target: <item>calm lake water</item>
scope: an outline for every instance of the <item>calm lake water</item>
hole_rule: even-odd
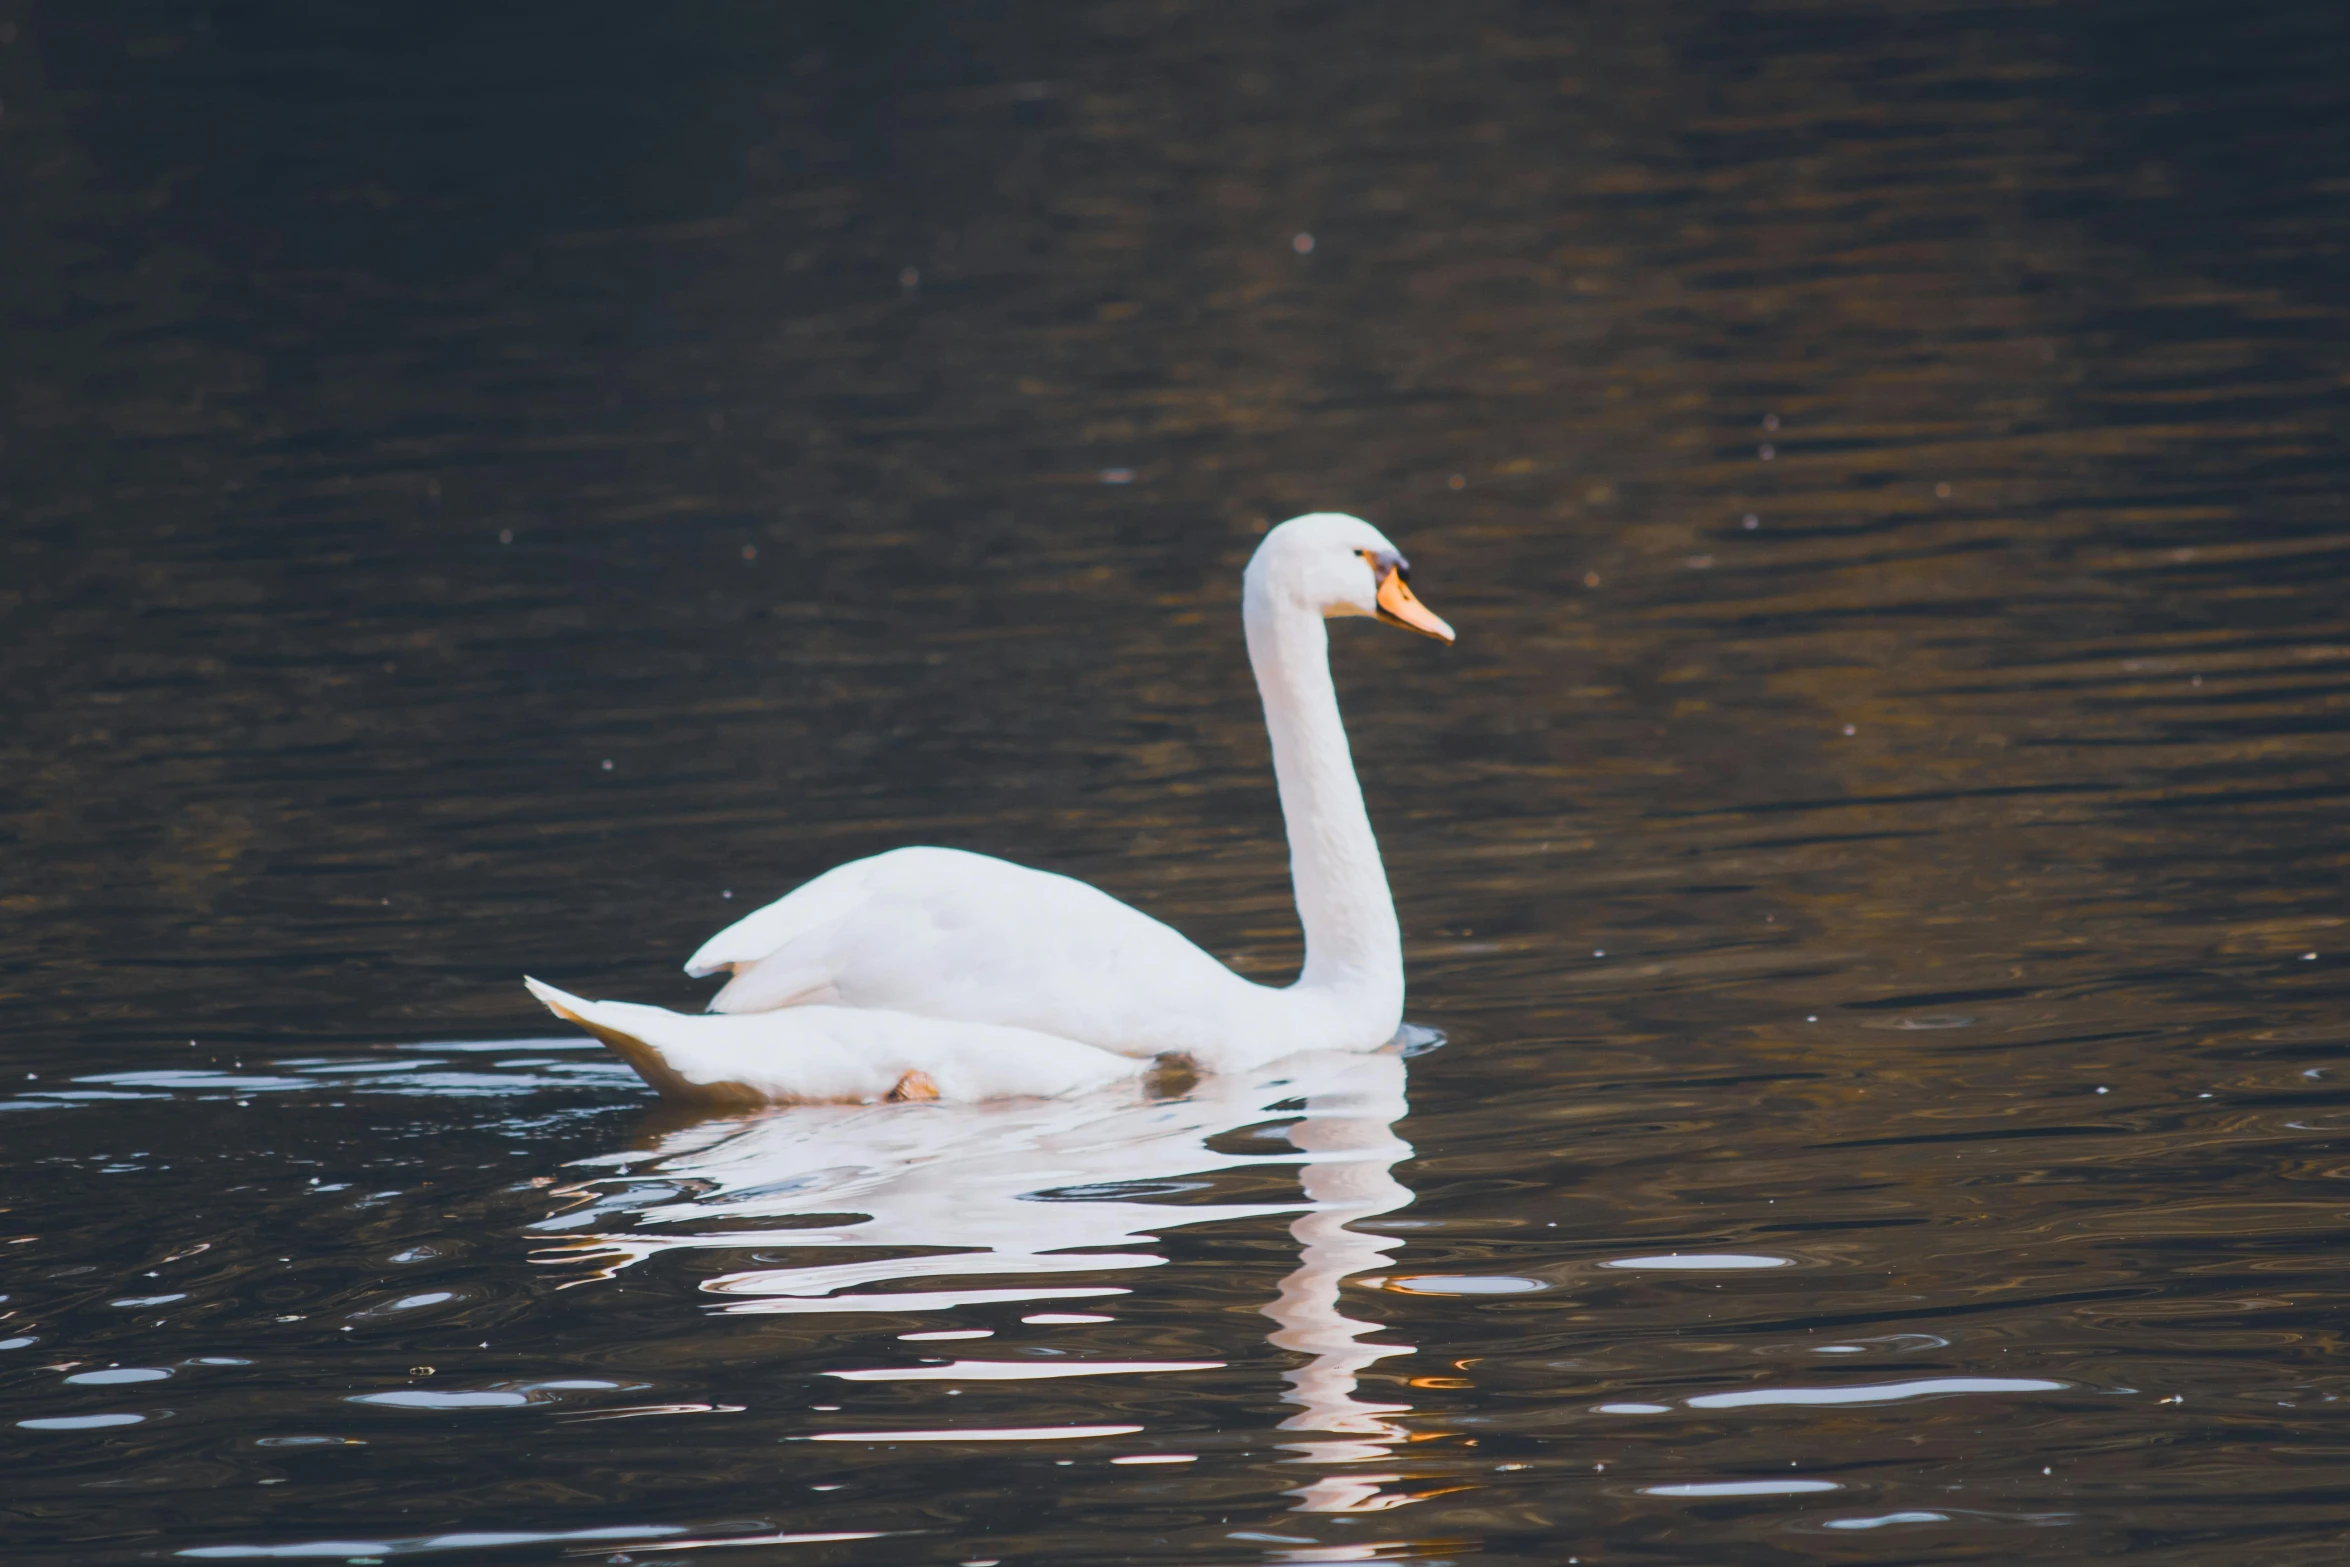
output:
[[[0,1069],[0,1554],[24,1566],[203,1561],[776,1563],[2338,1563],[2350,1549],[2350,781],[2350,9],[2327,3],[1063,4],[33,0],[0,9]],[[524,971],[588,994],[697,1005],[677,966],[710,930],[835,862],[909,841],[973,847],[1094,880],[1266,978],[1298,959],[1278,818],[1237,622],[1238,570],[1268,521],[1323,507],[1362,512],[1400,541],[1459,646],[1341,626],[1338,678],[1405,924],[1419,1055],[1303,1060],[1173,1097],[678,1117],[524,995]]]

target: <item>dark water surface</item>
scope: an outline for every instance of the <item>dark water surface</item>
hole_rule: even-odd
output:
[[[11,1564],[256,1561],[872,1563],[2339,1561],[2350,1551],[2350,908],[2342,897],[2350,720],[2350,9],[2321,3],[1435,5],[344,3],[0,4],[0,720],[0,1550]],[[911,840],[968,846],[1093,879],[1268,977],[1298,957],[1265,749],[1237,633],[1237,570],[1268,520],[1357,509],[1400,540],[1459,647],[1341,627],[1338,676],[1407,928],[1414,1020],[1450,1035],[1433,1054],[1300,1062],[1173,1100],[811,1110],[694,1124],[534,1009],[516,979],[692,1006],[678,963],[711,929],[834,862]]]

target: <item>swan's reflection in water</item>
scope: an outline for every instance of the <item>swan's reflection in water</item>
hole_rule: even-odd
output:
[[[1350,1067],[1305,1096],[1305,1115],[1287,1129],[1305,1162],[1299,1174],[1309,1206],[1289,1227],[1300,1248],[1300,1262],[1264,1310],[1278,1325],[1269,1342],[1310,1358],[1289,1374],[1286,1400],[1304,1408],[1281,1423],[1285,1431],[1338,1433],[1342,1439],[1283,1443],[1316,1466],[1380,1461],[1407,1433],[1384,1417],[1408,1412],[1409,1405],[1368,1403],[1356,1397],[1359,1372],[1381,1359],[1413,1352],[1410,1345],[1361,1343],[1377,1326],[1350,1318],[1340,1309],[1340,1286],[1346,1278],[1384,1264],[1399,1240],[1350,1229],[1351,1222],[1408,1206],[1413,1195],[1391,1172],[1413,1150],[1392,1129],[1406,1111],[1404,1062],[1398,1056],[1340,1058]],[[1381,1493],[1380,1484],[1402,1478],[1391,1474],[1325,1475],[1300,1489],[1299,1510],[1332,1512],[1379,1511],[1414,1499],[1405,1493]]]
[[[533,1228],[564,1235],[540,1260],[590,1268],[583,1284],[679,1248],[747,1251],[766,1265],[705,1280],[728,1314],[942,1311],[971,1304],[1081,1300],[1129,1293],[1131,1272],[1167,1261],[1152,1243],[1171,1228],[1291,1212],[1300,1261],[1262,1311],[1277,1324],[1268,1342],[1308,1358],[1287,1375],[1291,1461],[1333,1471],[1295,1488],[1297,1511],[1376,1512],[1414,1499],[1380,1486],[1401,1477],[1352,1469],[1384,1460],[1406,1433],[1389,1419],[1409,1409],[1358,1398],[1359,1374],[1412,1346],[1363,1341],[1376,1327],[1341,1310],[1342,1281],[1384,1263],[1399,1241],[1350,1228],[1413,1200],[1392,1170],[1413,1151],[1392,1129],[1406,1111],[1406,1063],[1392,1050],[1369,1055],[1310,1053],[1250,1073],[1203,1080],[1178,1099],[1144,1100],[1134,1094],[976,1105],[805,1106],[655,1128],[637,1148],[574,1162],[591,1170],[558,1191],[573,1204]],[[1298,1166],[1302,1201],[1248,1204],[1162,1201],[1209,1188],[1217,1171],[1264,1165]],[[960,1361],[957,1380],[1070,1373],[1086,1363]],[[1199,1370],[1204,1363],[1114,1362],[1097,1369]],[[790,1253],[866,1250],[872,1259],[791,1261]]]

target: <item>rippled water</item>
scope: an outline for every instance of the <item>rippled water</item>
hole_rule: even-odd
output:
[[[220,5],[31,1],[0,26],[4,550],[0,563],[1,1537],[10,1563],[321,1560],[889,1563],[2338,1561],[2350,1536],[2345,838],[2350,13],[2319,4],[1027,5]],[[1267,521],[1317,506],[1360,510],[1402,542],[1458,648],[1341,627],[1338,676],[1405,921],[1421,1055],[1301,1061],[1168,1096],[679,1120],[522,994],[525,969],[585,993],[693,1005],[676,965],[712,928],[834,862],[908,840],[980,848],[1098,881],[1267,977],[1296,961],[1276,812],[1236,625],[1237,569]]]

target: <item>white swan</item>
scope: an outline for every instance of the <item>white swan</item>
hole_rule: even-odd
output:
[[[1379,531],[1353,516],[1322,512],[1289,520],[1270,532],[1244,572],[1243,622],[1270,738],[1307,958],[1295,984],[1277,989],[1242,979],[1170,927],[1081,882],[960,850],[906,847],[836,868],[718,933],[686,965],[690,975],[733,974],[702,1017],[624,1003],[588,1002],[526,979],[538,999],[619,1051],[664,1097],[710,1103],[971,1099],[1067,1093],[1138,1073],[1152,1057],[1182,1055],[1207,1072],[1239,1071],[1303,1049],[1366,1051],[1388,1042],[1400,1027],[1404,980],[1398,920],[1353,767],[1328,665],[1327,618],[1366,615],[1450,642],[1453,631],[1412,595],[1406,560]]]

